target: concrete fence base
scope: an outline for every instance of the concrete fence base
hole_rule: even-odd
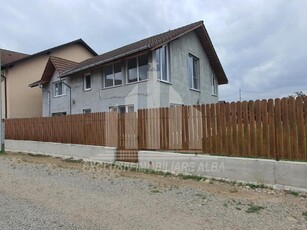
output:
[[[303,162],[294,162],[232,157],[225,157],[205,155],[187,154],[153,151],[138,151],[138,166],[141,168],[148,168],[161,171],[166,171],[177,174],[181,173],[206,177],[219,178],[248,182],[277,186],[283,188],[296,188],[300,190],[307,191],[307,163]],[[43,142],[31,141],[5,140],[5,147],[7,151],[31,153],[34,154],[41,154],[66,158],[72,157],[80,159],[99,162],[114,163],[116,160],[116,148],[110,147],[83,145]]]
[[[139,163],[141,167],[154,169],[161,171],[167,171],[178,174],[180,173],[185,174],[196,175],[205,177],[220,178],[270,185],[277,185],[277,187],[292,188],[299,188],[307,191],[307,163],[301,162],[293,162],[258,159],[231,157],[225,157],[205,155],[185,154],[165,152],[149,151],[139,151]]]
[[[11,140],[5,140],[5,150],[15,152],[23,152],[27,153],[47,155],[66,158],[72,157],[74,158],[95,161],[110,163],[114,163],[116,158],[116,148],[114,147],[95,146],[87,145],[68,144],[48,142],[29,141]]]

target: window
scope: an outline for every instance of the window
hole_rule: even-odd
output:
[[[91,90],[91,74],[87,73],[89,74],[85,74],[84,77],[84,90],[86,91]]]
[[[109,107],[109,111],[111,112],[126,113],[134,112],[134,105],[121,105],[117,106],[113,106]]]
[[[66,95],[66,90],[65,86],[62,82],[58,81],[60,82],[55,82],[53,86],[54,86],[54,97],[56,97]]]
[[[188,59],[189,77],[189,84],[191,89],[201,90],[200,89],[200,72],[199,59],[196,57],[190,54],[189,55]]]
[[[55,112],[57,113],[52,113],[52,116],[62,116],[66,115],[66,112]]]
[[[119,62],[117,63],[112,64],[105,66],[104,67],[104,87],[110,87],[120,85],[122,84],[122,78],[121,63]]]
[[[83,109],[83,114],[86,114],[91,113],[91,109]]]
[[[127,83],[130,83],[144,80],[148,79],[148,54],[145,54],[140,56],[132,58],[127,60]]]
[[[169,47],[170,46],[166,45],[156,50],[156,59],[158,75],[158,79],[162,81],[169,82],[170,82],[169,69]]]
[[[217,90],[218,84],[215,76],[212,72],[211,74],[211,81],[212,95],[217,95],[217,92],[218,88]]]

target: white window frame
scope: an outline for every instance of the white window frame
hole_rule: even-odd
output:
[[[92,80],[91,73],[86,73],[85,75],[84,73],[84,78],[83,82],[84,88],[83,86],[84,91],[90,91],[92,88]],[[86,78],[89,77],[90,77],[90,88],[86,88]]]
[[[53,96],[56,97],[66,96],[66,88],[65,84],[62,83],[64,82],[58,81],[54,82],[53,83]],[[56,91],[57,85],[58,84],[60,83],[62,86],[62,94],[57,94],[57,89]]]
[[[112,71],[113,79],[112,77],[113,82],[112,86],[105,86],[106,79],[105,78],[106,76],[103,68],[103,88],[107,88],[118,87],[123,85],[123,78],[122,63],[120,62],[116,62],[112,63],[104,66],[108,66],[111,65],[112,67]],[[117,85],[115,85],[115,78],[114,65],[116,64],[120,64],[121,68],[121,84]]]
[[[120,107],[125,107],[125,113],[132,112],[131,109],[131,107],[134,113],[135,109],[134,111],[134,105],[132,104],[129,104],[127,105],[110,106],[109,108],[109,112],[116,112],[120,113]]]
[[[140,80],[139,71],[139,57],[144,55],[146,54],[147,56],[147,63],[148,69],[149,71],[149,53],[144,53],[143,54],[133,57],[130,58],[126,60],[126,84],[133,84],[139,82],[147,81],[149,77],[148,75],[148,70],[147,72],[147,78],[142,80]],[[129,82],[129,76],[128,61],[132,59],[133,59],[136,58],[137,62],[137,81]]]
[[[157,76],[158,80],[164,82],[169,83],[171,82],[170,73],[170,52],[169,45],[167,44],[156,50],[156,59],[157,65],[159,62],[159,69],[157,69],[158,72]],[[164,67],[165,65],[165,71],[163,71]],[[159,60],[157,60],[157,57],[159,57]]]
[[[217,96],[218,94],[218,83],[215,75],[212,71],[211,73],[211,91],[212,95]]]
[[[190,89],[198,91],[200,91],[200,59],[196,56],[190,53],[189,52],[188,59],[188,67],[189,81],[189,85]],[[194,76],[193,74],[195,71],[198,75],[198,88],[195,87],[194,82]],[[194,61],[196,60],[198,65],[197,64],[197,69],[198,70],[194,71]]]

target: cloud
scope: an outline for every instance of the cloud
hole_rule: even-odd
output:
[[[229,80],[229,84],[220,87],[220,100],[238,100],[238,93],[240,88],[247,92],[241,94],[244,100],[284,96],[301,90],[306,92],[307,86],[306,70],[307,56],[307,29],[306,16],[307,1],[251,0],[242,1],[236,0],[197,0],[183,1],[159,0],[153,1],[139,0],[133,1],[68,0],[64,1],[54,0],[36,1],[32,0],[24,1],[13,0],[9,1],[0,0],[1,9],[1,18],[6,19],[0,22],[1,35],[0,40],[0,47],[27,53],[34,53],[75,39],[82,38],[99,53],[102,53],[146,37],[196,21],[203,20]]]

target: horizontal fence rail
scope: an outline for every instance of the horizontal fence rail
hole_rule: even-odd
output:
[[[191,106],[184,106],[168,108],[146,109],[136,111],[138,112],[117,114],[116,112],[98,113],[41,118],[9,119],[5,120],[5,139],[42,141],[93,145],[112,146],[122,150],[169,150],[205,153],[228,156],[249,157],[305,161],[307,160],[307,97],[291,98],[262,100]]]

